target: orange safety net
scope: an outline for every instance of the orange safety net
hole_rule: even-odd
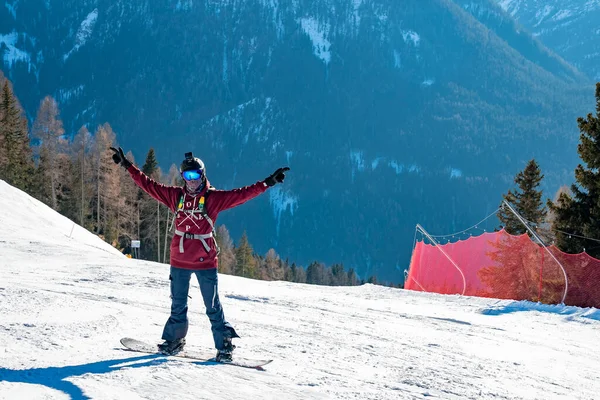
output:
[[[567,305],[600,308],[600,260],[594,258],[585,253],[575,254],[567,254],[552,245],[546,248],[533,242],[526,233],[516,237],[503,230],[493,233],[488,233],[462,241],[435,246],[418,241],[413,252],[409,271],[405,284],[405,289],[446,294],[458,294],[506,299],[538,301],[549,304],[557,304],[563,302]]]

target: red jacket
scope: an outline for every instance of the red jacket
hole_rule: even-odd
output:
[[[130,166],[128,171],[137,185],[152,197],[167,206],[173,212],[177,213],[174,228],[174,234],[170,247],[170,264],[174,267],[189,269],[210,269],[219,267],[214,237],[210,237],[212,232],[212,228],[209,222],[198,213],[194,213],[178,211],[180,200],[184,199],[183,209],[188,210],[196,210],[200,199],[205,196],[210,186],[207,179],[205,187],[200,193],[193,195],[188,194],[184,187],[174,186],[167,186],[157,182],[147,176],[135,166]],[[211,189],[210,194],[206,197],[205,210],[209,218],[215,223],[218,215],[221,211],[240,205],[266,191],[267,186],[264,182],[260,181],[252,185],[227,191]],[[201,240],[199,236],[204,236]]]

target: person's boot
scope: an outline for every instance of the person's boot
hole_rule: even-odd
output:
[[[224,338],[224,345],[223,349],[219,349],[217,353],[216,360],[217,362],[221,362],[225,363],[233,361],[232,360],[232,355],[234,348],[235,350],[235,345],[232,344],[232,339],[228,337]]]
[[[168,355],[174,355],[182,351],[186,343],[185,338],[182,338],[171,341],[166,340],[162,343],[158,345],[158,351],[163,354]]]

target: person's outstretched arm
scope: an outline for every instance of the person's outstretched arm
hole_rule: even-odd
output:
[[[242,204],[251,199],[265,192],[268,188],[284,181],[286,172],[290,170],[289,166],[278,169],[267,178],[252,185],[227,191],[216,191],[212,193],[210,201],[214,201],[219,212],[220,211],[235,207]]]
[[[121,147],[117,148],[111,147],[110,149],[115,153],[112,157],[114,162],[121,165],[123,167],[128,171],[136,184],[145,192],[155,199],[168,207],[172,210],[174,210],[178,201],[179,193],[178,188],[162,184],[157,182],[145,174],[130,162],[126,157]]]

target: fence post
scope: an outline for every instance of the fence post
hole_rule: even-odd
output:
[[[526,228],[531,234],[543,247],[548,254],[554,259],[561,269],[563,273],[565,281],[565,288],[561,302],[563,305],[567,295],[568,289],[568,278],[565,270],[563,266],[554,255],[550,252],[545,244],[541,239],[531,228],[525,221],[523,217],[505,200],[503,200],[503,204],[507,206],[509,210],[513,213]]]
[[[427,232],[424,229],[420,224],[417,224],[416,230],[417,229],[427,236],[428,239],[434,243],[435,247],[446,257],[459,272],[461,275],[463,282],[463,290],[461,294],[462,295],[464,295],[466,290],[466,279],[463,272],[447,253],[442,249],[434,238]]]

